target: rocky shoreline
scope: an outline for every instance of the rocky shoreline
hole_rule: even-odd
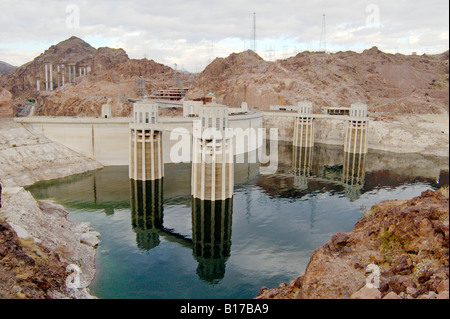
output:
[[[314,251],[304,274],[300,275],[289,283],[281,283],[278,288],[269,289],[263,286],[255,299],[449,299],[449,203],[448,188],[437,191],[429,190],[410,200],[391,200],[381,202],[370,209],[349,233],[337,233],[326,243]]]
[[[62,206],[50,201],[36,201],[32,195],[23,188],[38,181],[63,177],[101,168],[100,164],[48,139],[44,136],[28,130],[10,120],[0,120],[0,183],[2,187],[0,217],[0,298],[14,299],[19,298],[44,298],[59,299],[66,298],[85,299],[96,298],[89,292],[89,285],[95,276],[95,253],[100,234],[92,230],[89,223],[72,222],[67,219],[68,212]]]

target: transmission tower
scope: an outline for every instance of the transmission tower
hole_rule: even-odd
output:
[[[214,57],[214,41],[208,41],[207,44],[207,64],[209,64],[213,61]]]
[[[322,47],[324,52],[326,52],[326,31],[325,18],[325,14],[323,14],[322,25],[321,33],[320,38],[319,51],[322,51]]]
[[[122,90],[119,78],[116,72],[114,71],[112,72],[114,77],[115,82],[117,85],[119,89],[119,93],[121,101],[123,102],[127,102],[128,100],[127,96],[126,95]]]
[[[138,76],[140,77],[136,79],[136,81],[138,84],[138,96],[145,97],[146,97],[147,93],[146,95],[145,82],[143,81],[145,81],[142,76]]]
[[[256,45],[256,14],[254,11],[253,16],[253,20],[252,37],[252,49],[255,53],[257,48]]]

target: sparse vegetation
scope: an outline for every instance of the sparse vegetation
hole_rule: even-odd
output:
[[[381,251],[385,262],[391,263],[393,255],[399,251],[403,250],[410,241],[408,238],[405,239],[391,231],[386,227],[384,227],[379,234],[378,237],[380,241]]]

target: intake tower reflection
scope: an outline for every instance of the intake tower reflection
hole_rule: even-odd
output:
[[[132,226],[136,234],[136,241],[137,245],[140,249],[149,250],[159,245],[160,241],[159,237],[160,232],[163,228],[163,179],[157,179],[159,180],[146,181],[130,180],[131,200],[131,216]]]
[[[217,283],[225,276],[225,263],[230,255],[231,243],[231,237],[232,215],[233,203],[232,199],[228,199],[219,201],[203,201],[194,197],[192,200],[192,225],[193,247],[193,254],[198,263],[197,273],[200,278],[210,283]]]
[[[344,195],[352,201],[358,199],[361,195],[365,182],[366,153],[360,153],[344,152],[341,159],[338,164],[332,165],[322,165],[316,161],[315,165],[315,169],[313,168],[314,160],[314,147],[299,147],[292,145],[292,155],[291,177],[293,174],[294,180],[293,186],[296,190],[305,191],[308,189],[308,181],[331,183],[341,185],[345,188]]]
[[[214,201],[203,200],[192,197],[192,213],[191,217],[192,227],[192,239],[178,233],[172,229],[164,228],[163,199],[163,179],[147,181],[130,180],[131,200],[131,224],[136,236],[136,246],[143,250],[151,250],[159,245],[162,237],[167,241],[177,243],[192,250],[194,258],[198,263],[197,274],[202,280],[216,285],[225,275],[225,264],[230,255],[233,202],[232,198]]]

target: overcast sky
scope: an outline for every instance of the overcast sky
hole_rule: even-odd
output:
[[[449,2],[445,0],[370,0],[366,1],[344,0],[335,1],[325,0],[233,0],[229,1],[207,0],[184,1],[176,0],[70,0],[0,0],[0,60],[18,66],[30,61],[50,46],[66,39],[73,35],[78,36],[96,48],[103,46],[125,49],[130,58],[148,58],[172,67],[182,68],[193,72],[200,71],[215,57],[225,57],[232,53],[252,48],[253,13],[256,12],[256,52],[265,59],[270,60],[288,57],[305,50],[315,51],[325,49],[331,52],[350,50],[360,52],[375,45],[384,52],[409,54],[440,53],[449,49]],[[325,20],[325,30],[321,27]]]

